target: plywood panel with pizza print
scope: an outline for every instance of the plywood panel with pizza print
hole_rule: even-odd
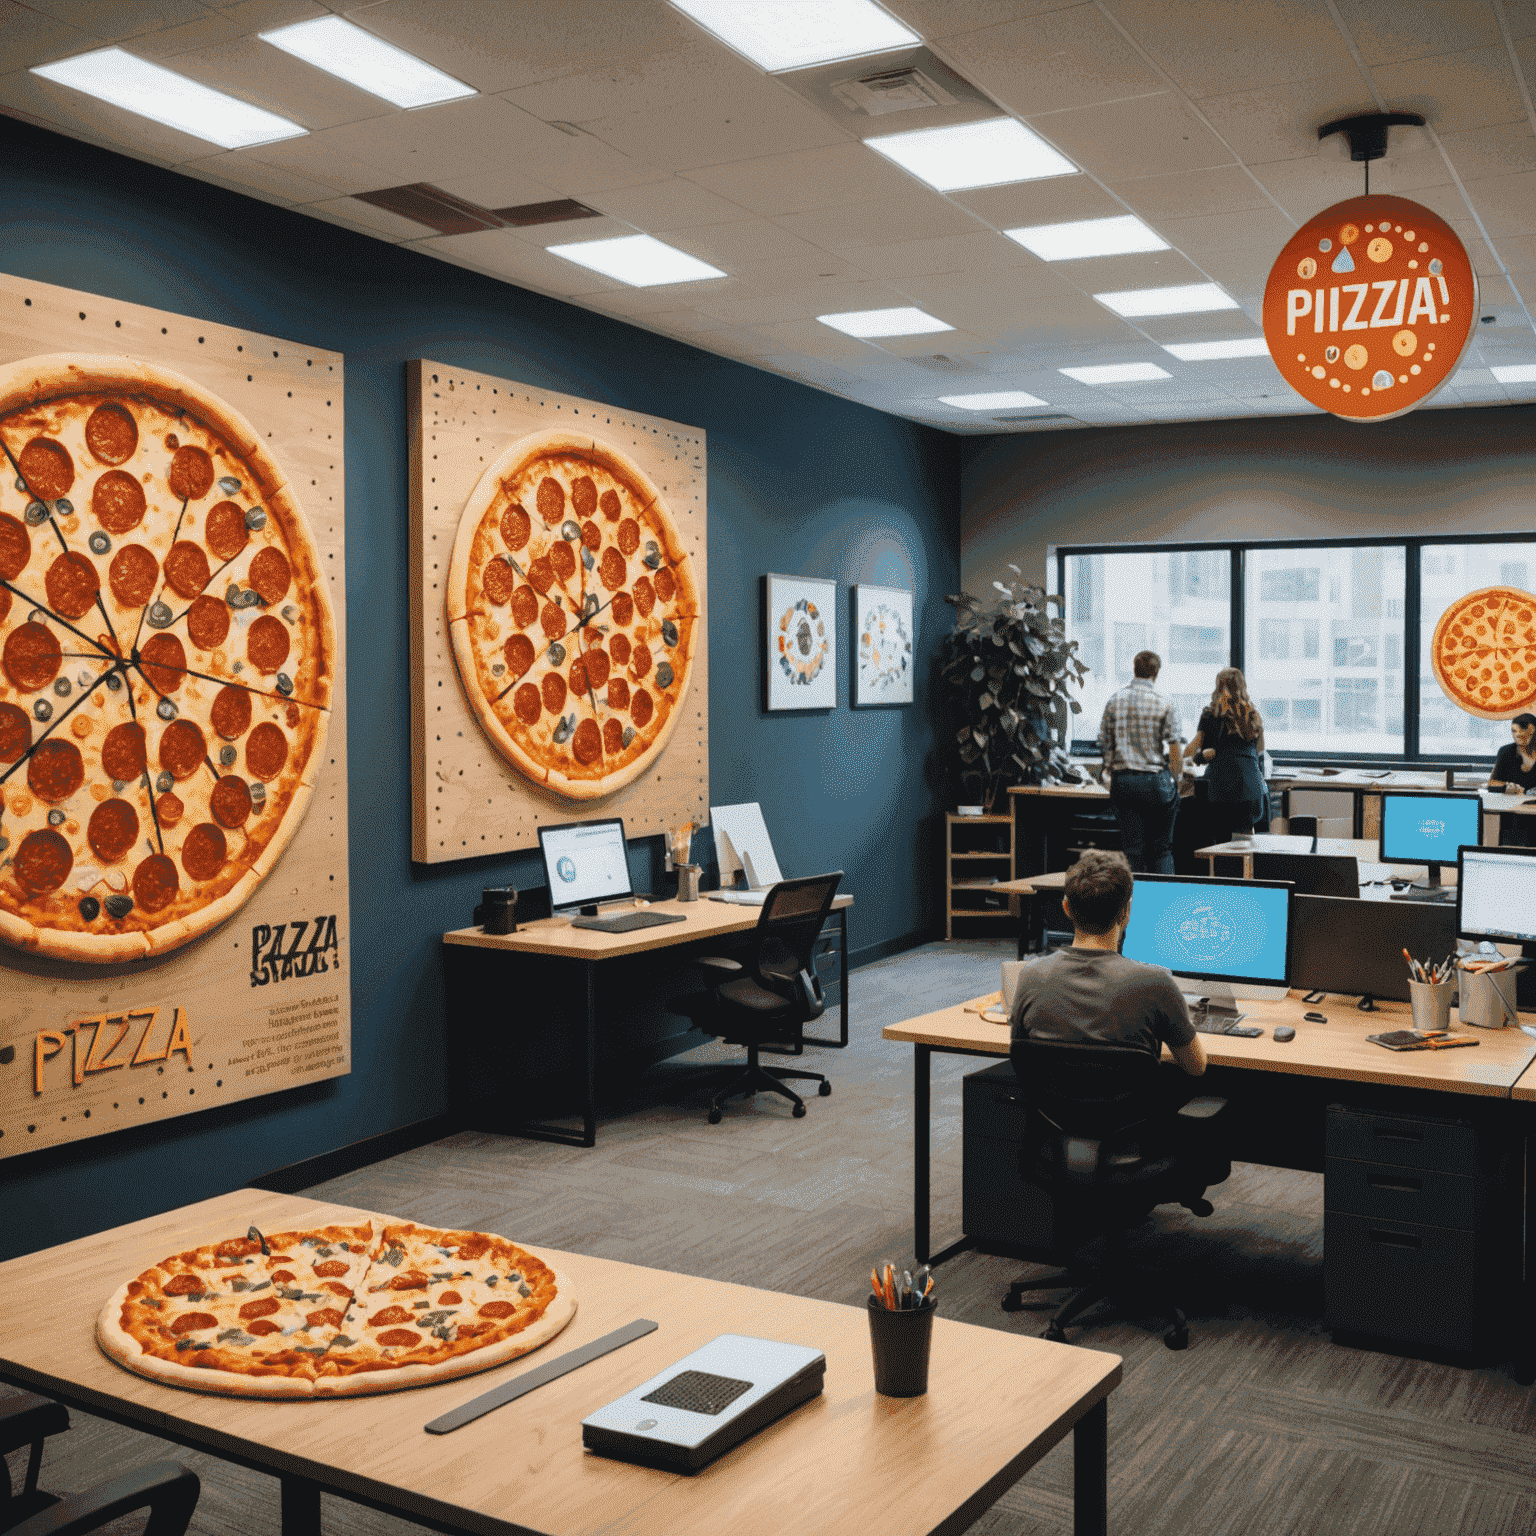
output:
[[[81,747],[86,780],[48,816],[47,830],[70,842],[74,863],[54,905],[56,914],[80,913],[79,933],[40,935],[40,950],[22,944],[13,925],[0,948],[0,1158],[346,1074],[351,1069],[345,691],[343,360],[339,353],[55,286],[0,275],[0,375],[46,371],[34,358],[101,359],[114,380],[138,374],[152,382],[142,393],[106,391],[143,424],[142,457],[125,464],[147,488],[148,512],[131,533],[105,533],[93,493],[107,463],[81,446],[69,511],[50,501],[53,520],[26,521],[29,496],[9,461],[0,480],[0,514],[24,521],[40,550],[54,540],[104,567],[131,542],[167,551],[173,537],[215,553],[204,614],[227,607],[228,654],[192,634],[191,607],[167,587],[158,588],[181,611],[159,624],[150,605],[128,614],[105,578],[101,606],[76,623],[77,647],[49,688],[28,688],[0,673],[0,699],[12,724],[24,715],[30,761],[0,763],[0,887],[18,885],[15,854],[40,814],[30,765],[43,741],[68,739]],[[141,780],[107,784],[105,738],[134,693],[151,732],[207,717],[220,687],[250,698],[253,722],[325,719],[325,730],[289,800],[252,768],[252,728],[208,737],[206,763],[173,789],[192,815],[208,815],[215,783],[255,801],[249,816],[226,819],[228,859],[247,867],[203,932],[199,892],[213,887],[198,875],[186,826],[159,825],[164,753]],[[173,530],[156,528],[175,462],[158,389],[174,375],[190,381],[184,434],[200,429],[197,400],[250,427],[249,462],[270,465],[287,487],[186,494]],[[180,908],[192,908],[179,932],[145,937],[143,958],[90,958],[93,938],[131,933],[138,914],[115,918],[110,902],[135,895],[134,863],[156,852],[178,863]],[[36,560],[12,580],[3,639],[29,623],[69,636]],[[102,803],[139,806],[138,849],[113,865],[88,840],[84,823]],[[285,627],[293,658],[282,675],[259,680],[246,641],[257,622]],[[292,581],[282,596],[258,600],[255,558],[291,536]],[[228,494],[240,502],[248,535],[240,554],[220,563],[213,504]],[[185,664],[157,674],[132,658],[152,634],[184,641]],[[278,835],[265,835],[263,816],[284,802],[300,810]],[[324,658],[315,699],[305,698],[304,656]],[[88,632],[110,627],[124,659],[116,666]],[[91,666],[116,672],[117,689],[90,684]],[[175,695],[165,713],[143,711],[163,688]],[[25,410],[5,418],[27,432]],[[289,723],[290,750],[305,732]]]
[[[534,847],[539,826],[620,814],[630,837],[656,834],[685,821],[704,822],[709,804],[706,454],[705,433],[695,428],[428,361],[409,363],[413,673],[413,859],[433,863]],[[449,629],[450,575],[463,517],[490,467],[513,446],[539,435],[542,441],[591,439],[597,456],[629,461],[659,494],[679,538],[698,612],[682,643],[691,642],[691,668],[663,750],[634,777],[610,793],[561,794],[529,778],[492,744],[463,686]],[[603,514],[577,511],[573,495],[570,515],[592,517],[592,544],[607,557]],[[645,528],[628,568],[637,581],[645,570]],[[601,562],[593,558],[591,586],[606,601]],[[509,567],[521,581],[526,570],[509,548]],[[666,563],[666,552],[655,551],[650,569]],[[592,625],[601,629],[610,616],[606,606]],[[648,683],[662,674],[661,651]],[[571,580],[586,591],[587,579],[578,575]],[[572,549],[582,548],[572,529]]]

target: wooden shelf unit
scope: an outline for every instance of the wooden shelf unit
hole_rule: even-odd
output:
[[[957,919],[963,926],[962,936],[1001,936],[1009,930],[1000,927],[998,920],[1012,918],[1012,898],[990,895],[994,884],[1014,878],[1014,836],[1012,815],[964,816],[946,812],[944,875],[946,940],[954,939]]]

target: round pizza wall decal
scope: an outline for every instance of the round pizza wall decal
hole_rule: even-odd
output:
[[[296,496],[249,421],[190,379],[132,358],[61,355],[29,358],[0,368],[0,937],[24,950],[75,961],[116,962],[175,949],[236,912],[269,874],[304,816],[323,754],[337,656],[334,627],[318,554]]]
[[[1284,246],[1271,271],[1263,300],[1263,329],[1271,356],[1287,382],[1309,402],[1341,418],[1362,422],[1381,421],[1405,414],[1433,396],[1456,371],[1478,321],[1477,275],[1455,231],[1424,206],[1393,196],[1370,195],[1341,202],[1311,217]]]
[[[777,630],[778,663],[790,684],[808,686],[820,675],[830,649],[830,640],[827,634],[825,621],[816,603],[803,596],[778,615]]]
[[[447,582],[446,617],[461,686],[486,735],[501,756],[530,780],[572,800],[594,799],[628,785],[658,761],[680,716],[692,669],[700,606],[689,553],[659,490],[625,452],[589,437],[557,429],[532,434],[509,445],[481,476],[461,515]]]
[[[1449,605],[1436,624],[1431,643],[1431,661],[1437,681],[1448,698],[1462,710],[1484,719],[1505,720],[1536,707],[1536,596],[1516,588],[1498,586],[1474,591]]]

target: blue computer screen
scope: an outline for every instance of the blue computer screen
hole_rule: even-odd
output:
[[[1275,984],[1286,983],[1289,889],[1239,881],[1137,878],[1123,948],[1125,956],[1192,977]]]
[[[1456,863],[1459,846],[1480,843],[1480,802],[1477,796],[1401,795],[1385,794],[1382,798],[1380,853],[1382,862],[1415,864]]]

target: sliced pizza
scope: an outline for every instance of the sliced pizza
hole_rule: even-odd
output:
[[[1430,662],[1443,692],[1460,708],[1483,719],[1507,719],[1536,705],[1536,597],[1517,588],[1497,587],[1475,591],[1449,605],[1438,621],[1430,645]]]

